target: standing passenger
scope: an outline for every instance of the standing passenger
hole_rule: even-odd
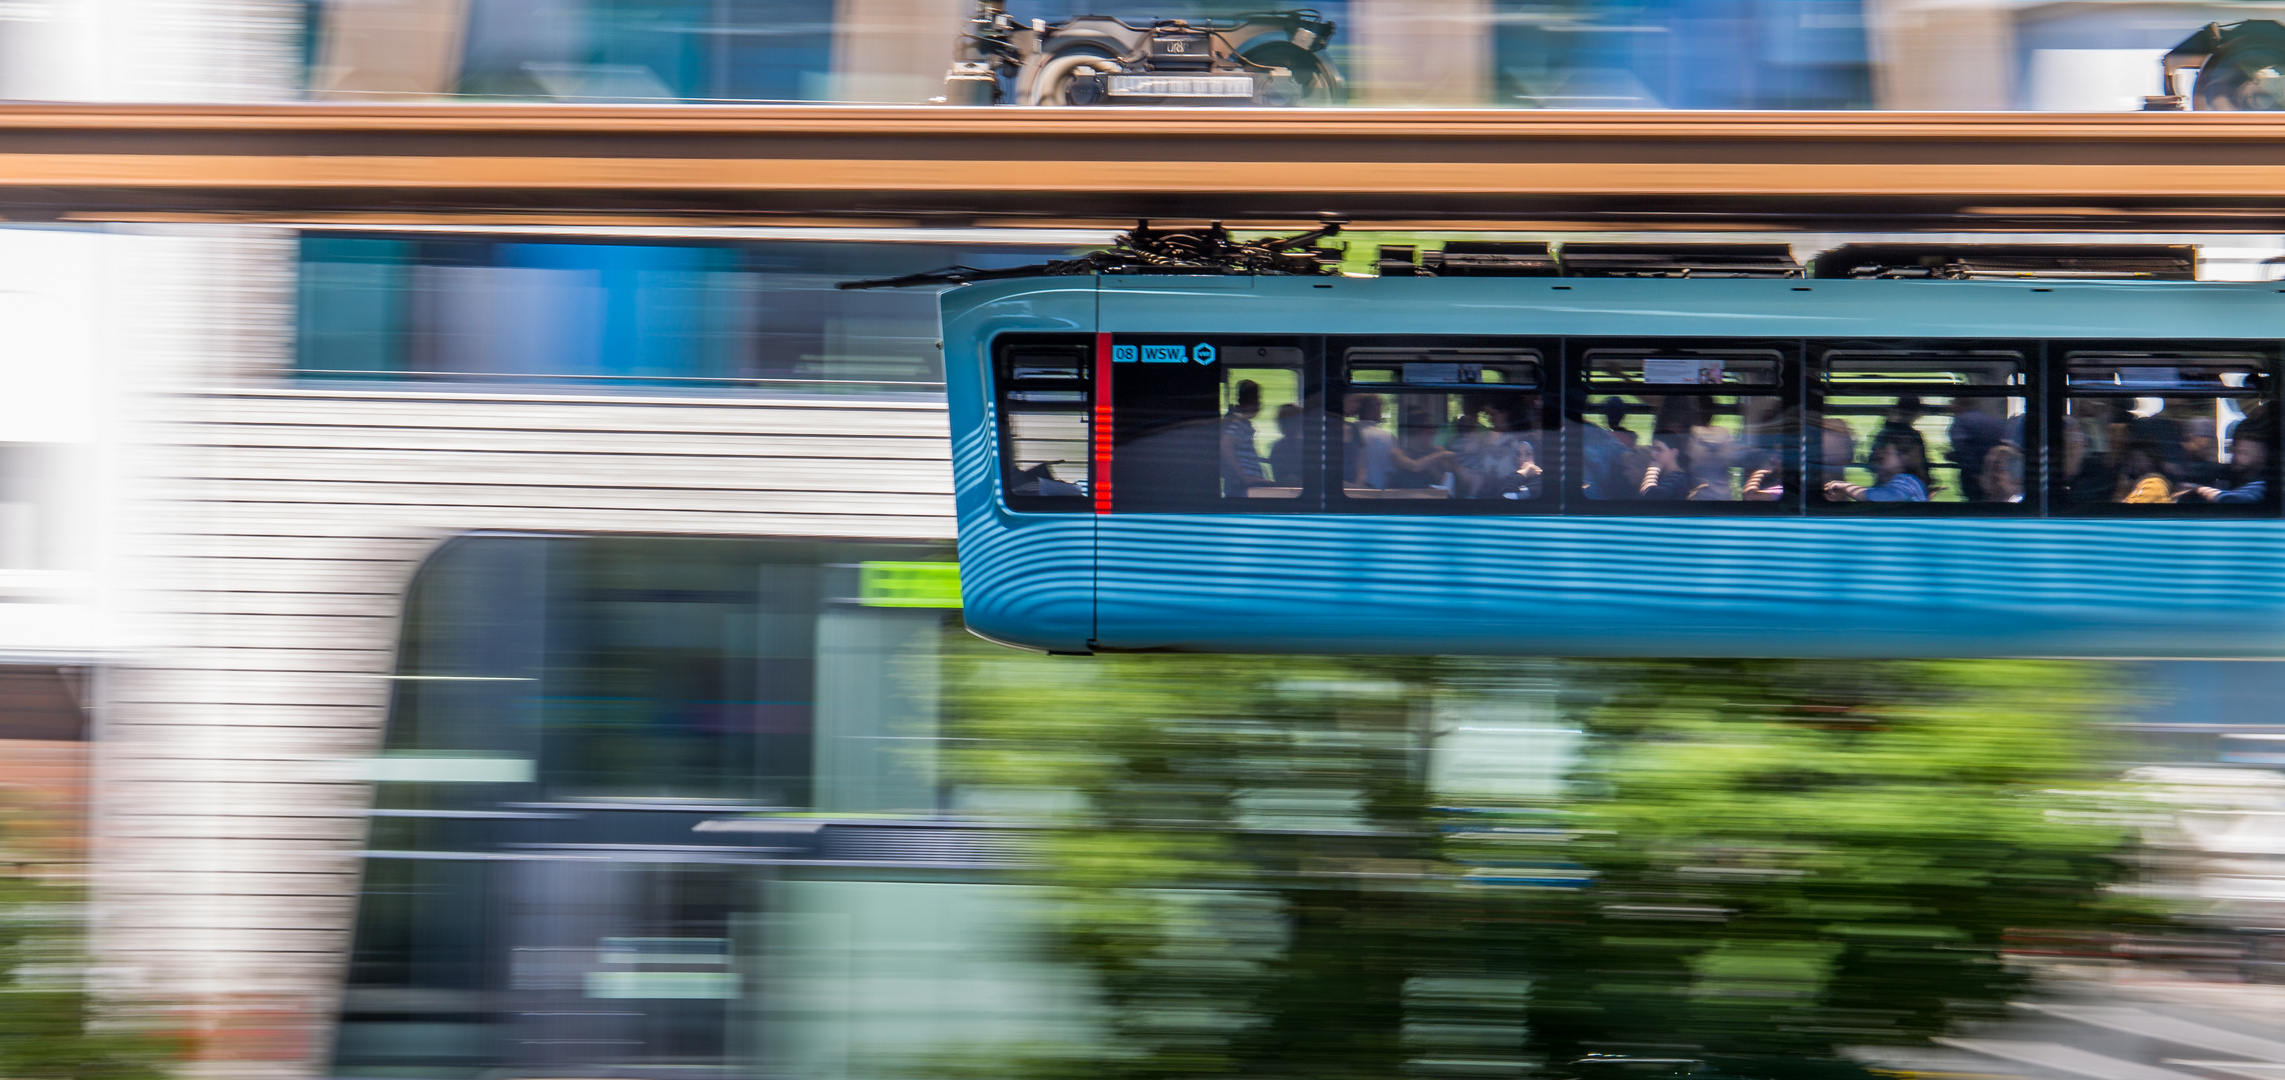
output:
[[[1381,399],[1374,394],[1352,394],[1344,402],[1346,419],[1344,427],[1344,486],[1380,489],[1387,488],[1394,440],[1393,434],[1379,425],[1384,417]]]
[[[1297,487],[1303,484],[1301,422],[1303,410],[1298,404],[1288,403],[1281,406],[1277,413],[1276,421],[1281,437],[1272,445],[1269,456],[1270,475],[1278,486]]]
[[[1951,460],[1957,467],[1963,495],[1970,502],[1994,500],[1984,489],[1982,477],[1989,454],[2006,439],[2006,423],[2002,418],[1983,409],[1983,400],[1957,396],[1951,403],[1953,415],[1948,434]]]
[[[1220,435],[1220,457],[1224,497],[1245,497],[1252,488],[1270,486],[1272,482],[1256,445],[1256,435],[1251,421],[1260,412],[1260,386],[1252,380],[1242,380],[1237,384],[1235,402],[1222,421]]]

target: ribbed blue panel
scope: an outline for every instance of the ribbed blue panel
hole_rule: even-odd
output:
[[[948,294],[945,303],[945,349],[965,623],[974,631],[998,642],[1053,651],[1084,651],[1093,634],[1094,515],[1014,514],[1005,509],[997,461],[996,421],[988,392],[990,340],[1006,331],[1092,332],[1095,320],[1094,279],[1082,277],[968,286]]]
[[[1106,648],[1215,651],[1748,656],[2285,656],[2285,568],[2276,554],[2285,522],[1877,521],[1858,519],[1429,518],[1170,516],[1105,517],[1099,527],[1098,641]]]

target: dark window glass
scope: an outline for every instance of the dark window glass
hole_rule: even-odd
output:
[[[1815,376],[1809,446],[1813,482],[1811,505],[1828,512],[1848,508],[1876,514],[1971,513],[2036,514],[2039,440],[2031,377],[2038,353],[2034,346],[1963,346],[1850,343],[1812,346]]]
[[[789,542],[700,538],[473,536],[441,547],[409,587],[383,751],[347,978],[329,1077],[772,1076],[777,1047],[758,1038],[740,1003],[788,993],[785,970],[761,963],[799,871],[770,861],[813,858],[831,825],[812,817],[772,834],[707,827],[784,809],[865,822],[936,813],[937,658],[958,600],[925,587],[948,576],[933,544]],[[908,882],[894,843],[856,849]],[[916,895],[909,910],[937,916],[949,902],[942,893]]]
[[[1092,465],[1091,447],[1093,351],[1088,340],[1074,336],[1042,337],[1008,337],[998,341],[995,388],[1002,433],[1003,488],[1009,508],[1023,511],[1084,512],[1091,509]]]
[[[2059,513],[2137,515],[2174,512],[2201,515],[2274,512],[2277,429],[2275,350],[2266,346],[2187,349],[2171,342],[2165,348],[2085,347],[2065,351],[2060,365],[2067,383],[2056,435],[2057,476],[2052,501]]]
[[[1131,512],[1267,512],[1315,509],[1322,503],[1315,474],[1322,453],[1314,420],[1316,340],[1307,339],[1198,335],[1115,335],[1112,340],[1111,391],[1114,425],[1112,496],[1115,510]]]
[[[1788,349],[1695,343],[1572,343],[1578,387],[1566,409],[1576,465],[1572,475],[1579,497],[1570,507],[1633,513],[1676,504],[1726,503],[1744,512],[1776,512],[1796,485],[1797,441]]]
[[[1542,500],[1548,494],[1543,416],[1544,355],[1539,349],[1516,347],[1452,347],[1411,345],[1349,347],[1338,350],[1345,387],[1333,464],[1339,478],[1338,501],[1354,511],[1373,513],[1403,512],[1464,503],[1476,511],[1516,508]]]

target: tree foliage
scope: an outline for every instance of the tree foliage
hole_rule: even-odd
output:
[[[155,1080],[166,1075],[163,1066],[173,1050],[171,1042],[133,1029],[108,1030],[94,1021],[98,1010],[77,977],[83,968],[76,951],[78,890],[40,880],[19,866],[0,864],[0,1076],[15,1080]]]
[[[1764,1074],[1807,1062],[1836,1062],[1851,1043],[1912,1044],[1999,1009],[2022,983],[2000,954],[2009,929],[2085,927],[2132,916],[2103,901],[2118,835],[2061,813],[2105,766],[2095,728],[2109,690],[2084,667],[2063,664],[1746,662],[1507,664],[1452,660],[1162,656],[1043,660],[976,647],[955,660],[956,779],[978,792],[1028,792],[1052,823],[1039,877],[1055,891],[1054,952],[1093,973],[1106,1034],[1096,1045],[1044,1049],[995,1063],[999,1075],[1344,1078],[1522,1074],[1597,1052],[1755,1058]],[[1562,799],[1472,791],[1462,804],[1432,786],[1439,703],[1553,681],[1587,738]]]

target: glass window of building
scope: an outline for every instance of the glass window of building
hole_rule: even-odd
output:
[[[839,290],[840,281],[897,275],[953,265],[1014,266],[1069,254],[1061,247],[847,242],[714,242],[610,241],[461,236],[310,233],[301,238],[296,376],[303,381],[417,381],[509,389],[597,392],[942,394],[936,293],[922,289]]]
[[[989,946],[1025,926],[1025,890],[1007,883],[1006,839],[939,819],[935,756],[938,662],[947,636],[958,634],[956,573],[931,545],[602,537],[471,536],[441,548],[410,587],[385,750],[369,763],[377,789],[348,980],[330,1073],[333,1077],[648,1076],[851,1076],[850,1039],[895,1058],[980,1033],[1023,1039],[1067,1011],[1055,978]]]

